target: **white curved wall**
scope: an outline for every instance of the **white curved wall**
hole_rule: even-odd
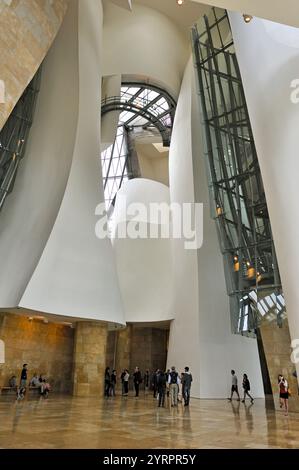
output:
[[[103,39],[104,43],[103,60],[103,75],[110,75],[117,74],[138,76],[148,78],[167,88],[174,96],[178,95],[181,81],[189,52],[189,43],[175,24],[168,17],[153,9],[135,3],[132,13],[105,1],[104,6],[104,20]]]
[[[141,239],[119,238],[113,238],[113,243],[122,298],[127,322],[152,322],[169,320],[173,318],[171,310],[172,280],[172,255],[170,239]],[[169,190],[165,185],[149,180],[140,178],[131,180],[124,184],[118,193],[116,201],[114,216],[116,231],[123,225],[127,226],[129,219],[124,208],[122,199],[126,197],[126,204],[143,203],[148,210],[150,203],[156,202],[169,204]],[[140,225],[146,230],[150,230],[154,221],[149,218],[148,223],[142,216],[134,219],[140,221]]]
[[[0,308],[17,306],[42,253],[56,218],[64,192],[70,169],[77,126],[78,106],[78,83],[77,12],[74,6],[76,2],[71,3],[61,28],[43,64],[41,87],[35,112],[34,123],[31,129],[25,157],[19,168],[13,192],[9,195],[1,212],[0,223],[0,257],[1,261],[0,280]]]
[[[168,359],[168,367],[175,365],[180,371],[188,364],[193,374],[192,396],[204,398],[222,398],[227,397],[231,386],[230,372],[231,368],[235,369],[240,380],[245,371],[251,379],[253,393],[256,397],[263,396],[263,389],[257,345],[255,340],[231,334],[230,327],[229,300],[226,293],[223,263],[214,221],[210,217],[209,198],[201,134],[201,120],[198,105],[198,97],[195,90],[193,65],[191,59],[186,70],[178,103],[170,150],[170,190],[171,202],[202,202],[204,206],[204,216],[203,225],[204,233],[203,246],[198,250],[185,250],[182,240],[174,240],[174,299],[173,310],[175,318],[171,325]]]
[[[79,111],[72,165],[62,204],[48,242],[37,267],[20,302],[21,307],[72,317],[101,320],[124,323],[124,319],[111,243],[108,239],[102,240],[97,239],[95,233],[95,209],[99,202],[103,201],[103,192],[100,165],[100,135],[101,65],[101,51],[102,39],[101,35],[102,13],[101,2],[90,0],[79,0],[78,14],[79,64]]]
[[[295,79],[299,79],[298,65],[299,61],[299,30],[256,18],[250,24],[245,25],[240,14],[230,13],[230,19],[252,127],[264,185],[284,294],[286,299],[287,311],[291,339],[299,339],[299,316],[298,309],[299,301],[298,278],[299,248],[298,195],[298,181],[299,167],[298,150],[299,104],[292,103],[290,96],[292,91],[291,82]],[[299,377],[299,364],[297,370]]]

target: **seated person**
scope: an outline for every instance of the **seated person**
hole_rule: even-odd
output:
[[[15,375],[13,375],[9,380],[9,387],[14,388],[17,386],[17,380]]]
[[[43,379],[43,382],[41,383],[40,392],[42,396],[43,394],[43,396],[47,397],[51,388],[49,383],[48,383],[47,379]]]
[[[41,384],[37,374],[35,373],[32,379],[31,380],[29,385],[35,387],[40,387]]]

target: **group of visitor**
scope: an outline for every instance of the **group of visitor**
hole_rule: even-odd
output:
[[[281,373],[278,376],[279,401],[280,408],[284,408],[285,415],[288,415],[288,399],[291,393],[289,387],[288,382]],[[250,383],[247,374],[243,373],[243,378],[242,385],[244,395],[242,401],[244,404],[247,395],[250,399],[252,405],[254,402],[254,398],[249,394],[250,388]],[[232,379],[231,394],[230,398],[227,399],[232,402],[233,394],[236,393],[238,401],[241,401],[238,388],[238,379],[234,370],[231,370]]]
[[[135,393],[135,397],[138,398],[141,384],[144,383],[144,390],[147,391],[151,388],[153,391],[154,398],[157,398],[158,403],[158,407],[165,407],[165,396],[170,397],[170,402],[173,407],[177,406],[180,401],[184,400],[184,405],[189,407],[190,399],[190,394],[191,384],[193,379],[188,367],[185,367],[184,371],[180,374],[177,372],[174,366],[165,372],[161,369],[157,369],[151,374],[148,368],[143,376],[139,368],[140,367],[135,367],[132,377]],[[110,374],[110,369],[108,366],[105,371],[105,397],[115,396],[115,390],[117,378],[117,373],[114,368]],[[120,376],[122,387],[122,396],[128,396],[130,375],[128,369],[124,369]]]
[[[15,375],[11,376],[9,380],[9,387],[17,390],[17,399],[20,400],[24,398],[26,393],[27,388],[28,374],[28,364],[23,364],[20,379],[19,385],[18,387],[17,379]],[[40,394],[46,398],[47,398],[51,387],[47,379],[44,375],[35,373],[29,382],[29,386],[39,388]]]
[[[250,383],[247,374],[243,373],[243,379],[242,384],[244,396],[243,397],[242,402],[245,403],[246,395],[250,398],[252,405],[254,401],[253,397],[249,394],[250,388]],[[234,370],[231,370],[232,379],[231,394],[230,398],[227,399],[232,402],[233,394],[235,393],[237,394],[238,400],[239,401],[240,401],[240,397],[238,387],[238,379]]]

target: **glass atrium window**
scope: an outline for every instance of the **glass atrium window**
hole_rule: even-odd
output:
[[[175,111],[176,103],[168,93],[154,86],[139,84],[121,86],[120,96],[105,98],[102,102],[102,114],[111,111],[120,110],[116,139],[114,143],[101,154],[102,170],[104,193],[107,212],[110,218],[112,214],[115,198],[118,191],[124,182],[131,178],[137,177],[134,165],[131,164],[131,157],[129,149],[130,135],[148,131],[157,136],[157,141],[161,139],[164,146],[169,146]]]
[[[104,194],[106,206],[108,212],[114,200],[117,192],[120,188],[123,182],[128,181],[127,162],[128,154],[126,136],[124,126],[118,126],[115,142],[103,152],[101,156],[102,166],[102,171],[104,190]]]

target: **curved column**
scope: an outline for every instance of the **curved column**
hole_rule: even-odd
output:
[[[79,102],[77,127],[71,168],[65,192],[55,224],[37,267],[20,302],[20,307],[76,318],[124,323],[124,319],[111,243],[108,239],[101,240],[96,237],[95,230],[96,219],[95,210],[99,202],[104,200],[103,190],[101,182],[100,155],[100,131],[101,73],[101,35],[102,13],[101,3],[90,0],[78,0],[79,77]]]
[[[35,74],[45,56],[59,29],[67,9],[69,0],[47,0],[41,1],[15,0],[13,1],[1,1],[0,7],[0,78],[3,82],[5,87],[5,102],[0,104],[0,130],[1,130],[12,110],[25,89]]]
[[[299,303],[298,276],[299,251],[298,194],[298,175],[299,171],[298,146],[299,113],[298,94],[299,76],[298,72],[299,50],[299,29],[255,18],[247,26],[243,21],[242,16],[236,13],[230,13],[230,19],[250,117],[265,190],[278,262],[286,303],[291,339],[299,339],[299,318],[298,307]],[[297,372],[299,377],[299,365],[297,364]]]
[[[169,320],[173,318],[171,310],[172,266],[171,239],[167,238],[131,238],[127,236],[123,239],[118,236],[112,239],[116,259],[118,275],[125,313],[126,322],[152,322]],[[136,226],[145,234],[149,234],[151,230],[160,229],[157,221],[150,218],[149,208],[151,203],[165,204],[169,207],[169,189],[163,184],[141,178],[128,180],[119,191],[117,196],[114,217],[115,229],[119,233],[123,229],[128,231]],[[130,215],[124,210],[131,204],[138,204]],[[137,214],[140,203],[145,210],[148,218],[141,213]],[[134,222],[132,220],[134,215]]]

